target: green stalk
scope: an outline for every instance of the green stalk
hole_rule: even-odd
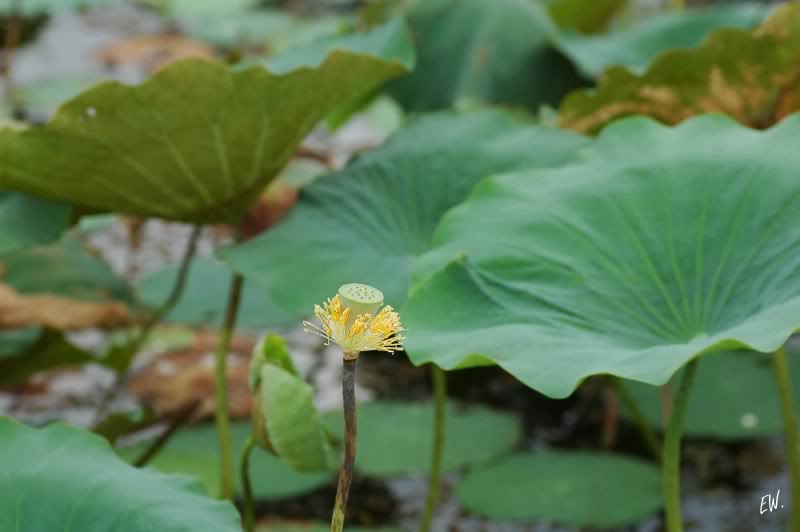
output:
[[[355,394],[355,371],[358,353],[346,352],[344,354],[342,385],[345,431],[343,461],[341,467],[331,525],[331,532],[342,532],[345,520],[347,503],[355,459],[357,435],[357,424]]]
[[[641,410],[638,405],[622,383],[620,378],[613,377],[611,382],[618,396],[624,405],[650,450],[653,454],[657,461],[661,462],[662,452],[661,445],[655,433],[647,422]]]
[[[683,532],[680,491],[680,466],[681,434],[683,421],[687,407],[691,387],[696,373],[697,359],[695,358],[687,364],[681,384],[676,396],[665,434],[662,463],[664,499],[667,532]]]
[[[431,466],[426,504],[420,527],[420,532],[429,532],[433,515],[439,495],[443,453],[444,447],[447,386],[445,373],[439,366],[431,364],[431,373],[434,395],[434,427]]]
[[[203,225],[195,225],[188,240],[186,249],[181,260],[174,284],[168,296],[155,311],[146,317],[136,335],[126,343],[120,354],[115,353],[114,381],[102,398],[92,424],[94,426],[98,425],[106,416],[110,407],[114,400],[120,393],[124,383],[123,377],[130,367],[136,355],[149,338],[152,331],[173,308],[180,301],[186,286],[193,258],[196,252],[197,244],[203,229]]]
[[[773,363],[784,420],[785,432],[785,443],[789,469],[791,492],[791,509],[790,530],[800,530],[800,447],[798,447],[798,438],[796,420],[796,415],[794,411],[792,388],[788,362],[785,347],[781,347],[773,355]]]
[[[221,476],[220,498],[232,500],[234,493],[234,471],[231,433],[228,408],[227,379],[227,357],[229,352],[231,340],[235,327],[241,296],[243,277],[235,272],[232,276],[223,326],[220,334],[215,357],[215,415],[216,427],[219,439]]]
[[[143,467],[147,465],[152,458],[156,456],[161,449],[166,445],[174,434],[182,427],[191,420],[192,417],[201,405],[201,401],[196,401],[180,410],[174,417],[165,431],[149,445],[141,455],[137,458],[133,464],[136,467]]]
[[[242,483],[243,493],[243,526],[245,532],[254,532],[254,501],[251,481],[249,471],[249,461],[251,452],[255,444],[255,438],[251,435],[247,440],[242,450],[240,460],[240,475]]]

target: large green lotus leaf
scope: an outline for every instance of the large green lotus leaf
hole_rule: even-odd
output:
[[[72,210],[69,205],[35,197],[25,194],[9,191],[0,191],[0,254],[5,254],[35,244],[42,244],[57,239],[69,224],[71,218]]]
[[[574,155],[574,151],[588,142],[585,138],[558,130],[535,127],[497,110],[473,113],[442,113],[416,119],[395,134],[384,146],[362,155],[342,171],[320,178],[303,190],[297,204],[282,222],[252,240],[221,252],[222,258],[234,269],[265,286],[278,305],[294,316],[307,315],[316,303],[333,294],[344,282],[356,281],[380,287],[389,303],[399,307],[407,296],[410,275],[417,257],[428,249],[433,231],[442,215],[463,200],[477,181],[489,174],[533,166],[560,165]]]
[[[192,261],[187,282],[181,298],[164,318],[171,323],[205,326],[223,324],[224,305],[231,281],[231,271],[222,263],[212,258],[197,258]],[[272,301],[272,297],[262,286],[252,283],[250,278],[246,277],[237,320],[237,327],[253,330],[289,324],[291,318]],[[173,264],[145,275],[136,283],[136,295],[143,304],[155,308],[161,305],[174,284],[179,266]]]
[[[717,353],[706,356],[699,363],[696,378],[683,424],[683,433],[693,436],[735,440],[750,439],[780,433],[784,428],[771,359],[762,354],[742,351]],[[639,407],[648,422],[655,428],[661,428],[661,396],[659,388],[631,381],[622,382]],[[792,381],[800,383],[800,363],[794,353],[791,358]],[[795,403],[800,404],[800,391],[794,387]]]
[[[763,19],[767,11],[767,6],[756,4],[729,5],[687,9],[679,12],[668,12],[645,20],[627,29],[597,36],[584,36],[576,34],[565,34],[558,39],[560,50],[572,59],[584,74],[591,77],[597,77],[609,66],[623,66],[637,72],[643,71],[652,60],[661,53],[673,48],[689,48],[699,46],[711,31],[727,27],[750,29],[758,25]]]
[[[329,458],[331,454],[323,424],[314,404],[314,391],[312,387],[297,376],[282,368],[266,362],[260,369],[260,385],[256,401],[259,400],[267,434],[274,452],[288,465],[297,471],[315,471],[330,470]]]
[[[3,474],[0,478],[0,530],[33,531],[72,530],[86,532],[149,532],[156,530],[163,532],[237,532],[241,530],[239,516],[231,503],[212,500],[203,494],[199,483],[186,477],[164,475],[131,467],[119,459],[104,439],[80,429],[60,424],[54,424],[42,429],[33,429],[7,418],[0,418],[0,454],[3,458]]]
[[[131,87],[115,82],[102,83],[66,103],[45,127],[22,130],[0,129],[0,185],[52,198],[66,200],[97,209],[205,223],[238,221],[250,204],[288,160],[297,145],[320,118],[335,107],[407,71],[405,66],[395,61],[335,49],[317,68],[301,68],[279,76],[257,66],[236,70],[214,62],[198,59],[181,60],[163,69],[139,86]]]
[[[287,72],[302,67],[316,67],[334,50],[345,50],[355,53],[375,55],[384,59],[396,61],[410,69],[413,68],[415,59],[407,29],[402,19],[397,18],[368,32],[339,35],[327,35],[314,40],[305,45],[291,48],[271,59],[266,64],[271,71],[278,73]]]
[[[351,26],[351,20],[344,16],[334,15],[305,18],[294,16],[284,10],[264,8],[250,11],[206,16],[192,17],[181,21],[188,35],[196,39],[224,48],[266,45],[270,54],[278,54],[294,46],[299,46],[320,38],[339,34],[342,30]]]
[[[408,22],[417,46],[417,66],[412,74],[390,85],[392,93],[407,110],[418,111],[448,108],[462,99],[486,101],[536,109],[542,103],[557,104],[565,92],[582,84],[570,62],[548,46],[559,30],[550,19],[545,6],[536,0],[428,0],[417,3],[408,15]]]
[[[378,476],[389,476],[427,473],[430,469],[433,422],[433,408],[431,403],[407,403],[387,401],[375,401],[358,404],[358,450],[355,467],[363,473]],[[444,469],[451,470],[464,466],[485,463],[511,450],[521,436],[519,421],[512,415],[480,406],[461,406],[448,402],[445,426]],[[344,438],[342,413],[332,413],[327,416],[328,428],[339,438]]]
[[[164,472],[189,474],[201,480],[210,494],[217,497],[219,490],[219,461],[218,438],[214,427],[210,425],[203,425],[182,430],[173,436],[161,451],[149,462],[149,466]],[[258,498],[280,498],[302,494],[313,490],[328,482],[333,477],[333,472],[297,472],[276,457],[256,447],[252,452],[250,463],[250,472],[254,495]],[[247,422],[234,422],[231,428],[236,456],[251,432],[251,424]],[[119,454],[128,461],[134,461],[148,445],[144,443],[135,446],[118,449]],[[242,491],[237,486],[237,493]]]
[[[492,360],[533,388],[552,397],[567,397],[586,376],[607,373],[656,385],[663,384],[682,364],[705,352],[743,347],[766,353],[776,350],[800,324],[800,286],[795,279],[800,263],[800,183],[798,179],[800,114],[765,132],[748,129],[721,115],[706,115],[671,129],[643,116],[622,120],[607,128],[580,163],[490,178],[478,185],[469,199],[445,216],[433,238],[433,250],[420,260],[420,280],[401,315],[408,330],[405,348],[415,363],[434,362],[447,369]]]
[[[563,100],[560,110],[560,122],[563,127],[586,133],[596,131],[617,118],[633,114],[645,114],[669,124],[674,124],[697,114],[716,112],[728,114],[743,124],[759,128],[769,127],[800,107],[800,86],[795,82],[800,74],[800,4],[792,2],[781,6],[758,28],[751,32],[740,29],[720,29],[710,35],[699,48],[674,50],[658,57],[643,74],[637,75],[621,67],[610,68],[603,74],[597,88],[573,92]]]
[[[564,525],[605,527],[618,530],[656,512],[661,506],[661,481],[659,468],[636,459],[600,452],[570,451],[546,451],[528,454],[513,455],[490,467],[476,470],[467,475],[457,487],[456,494],[461,503],[470,511],[496,519],[555,521]]]
[[[91,253],[74,233],[68,233],[58,242],[42,246],[37,246],[0,256],[0,262],[5,270],[2,278],[3,282],[22,294],[46,293],[84,301],[106,301],[111,300],[126,301],[130,299],[130,292],[124,279],[116,275],[105,261]]]

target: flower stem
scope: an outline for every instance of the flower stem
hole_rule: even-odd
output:
[[[625,407],[653,455],[657,461],[661,462],[662,452],[661,445],[655,433],[647,422],[640,408],[623,384],[619,378],[615,377],[611,381],[618,396]]]
[[[245,532],[253,532],[254,528],[254,502],[251,481],[249,471],[249,461],[251,452],[255,444],[255,438],[251,435],[247,440],[241,452],[240,461],[240,474],[243,492],[243,526]]]
[[[795,411],[794,413],[793,397],[789,367],[785,347],[781,347],[773,355],[773,362],[784,420],[787,458],[788,460],[791,491],[791,511],[790,530],[798,530],[800,526],[800,447],[798,447],[798,438]]]
[[[227,388],[227,357],[229,352],[231,340],[235,327],[241,295],[243,279],[239,273],[233,273],[231,281],[223,326],[220,332],[216,353],[215,378],[215,417],[220,449],[221,485],[220,490],[220,497],[224,499],[232,499],[234,492],[234,485],[232,441],[229,418]]]
[[[696,373],[697,359],[694,359],[687,364],[683,378],[676,396],[665,434],[662,463],[664,499],[666,519],[666,532],[683,532],[680,491],[680,465],[681,435],[683,420],[687,407],[691,387]]]
[[[348,496],[353,474],[353,468],[355,461],[357,430],[355,392],[355,372],[358,353],[346,353],[343,365],[343,378],[342,383],[345,430],[343,462],[341,467],[331,525],[331,532],[342,532],[345,519]]]
[[[446,401],[447,391],[446,374],[439,366],[431,364],[431,373],[434,395],[434,429],[429,482],[426,504],[420,527],[420,532],[429,532],[433,515],[439,495],[445,432]]]

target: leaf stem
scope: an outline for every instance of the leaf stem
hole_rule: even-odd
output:
[[[420,527],[420,532],[429,532],[433,515],[439,495],[443,453],[444,447],[447,387],[445,371],[435,364],[431,364],[431,369],[434,397],[434,428],[431,461],[431,467],[426,504]]]
[[[683,532],[680,490],[680,466],[681,434],[683,421],[687,408],[690,391],[695,377],[697,365],[697,359],[695,358],[687,364],[684,375],[677,394],[675,398],[673,407],[666,430],[663,451],[662,467],[665,511],[666,517],[666,532]]]
[[[196,401],[181,409],[173,418],[167,429],[156,438],[151,445],[147,447],[143,453],[137,458],[133,464],[136,467],[143,467],[148,464],[151,459],[158,454],[158,453],[175,433],[184,425],[191,420],[192,416],[198,409],[201,404],[201,401]]]
[[[355,372],[358,353],[345,352],[342,377],[343,407],[344,413],[345,431],[343,461],[341,467],[331,525],[331,532],[342,532],[345,520],[347,503],[355,460],[357,436],[357,421],[355,397]]]
[[[234,470],[227,387],[227,358],[240,304],[243,281],[243,277],[237,273],[233,273],[231,280],[223,325],[220,333],[215,358],[215,418],[220,450],[220,478],[221,482],[220,491],[220,498],[232,500],[234,493]]]
[[[174,284],[169,294],[159,307],[144,320],[138,332],[123,349],[123,355],[112,363],[115,374],[115,380],[101,399],[93,424],[96,425],[101,422],[106,415],[114,399],[119,395],[123,382],[123,376],[128,370],[136,355],[149,337],[153,329],[172,309],[180,300],[187,283],[192,260],[196,252],[198,241],[203,229],[203,225],[195,225],[192,230],[177,273]]]
[[[655,433],[647,422],[641,410],[636,402],[625,387],[620,378],[614,377],[611,382],[617,394],[630,415],[632,420],[637,427],[644,440],[657,461],[661,463],[662,453],[661,445]]]
[[[240,461],[240,474],[243,492],[243,526],[245,532],[254,532],[254,501],[251,481],[249,471],[249,461],[251,452],[255,444],[255,438],[251,435],[247,440],[241,452]]]
[[[789,366],[785,347],[781,346],[773,355],[773,363],[784,420],[786,453],[789,466],[789,472],[791,491],[791,509],[790,530],[798,530],[800,526],[800,447],[798,447],[798,437]]]

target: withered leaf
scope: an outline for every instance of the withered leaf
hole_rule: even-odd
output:
[[[71,330],[89,327],[111,327],[126,324],[130,317],[126,304],[114,301],[100,302],[82,301],[51,294],[20,294],[10,286],[0,283],[0,329],[10,329],[42,325],[60,330]]]
[[[789,3],[780,7],[759,27],[751,32],[735,29],[724,29],[714,32],[699,48],[671,51],[663,54],[641,75],[636,75],[618,66],[604,72],[597,89],[575,91],[566,97],[561,106],[560,126],[584,133],[594,133],[610,122],[625,115],[645,114],[667,124],[675,124],[697,114],[716,112],[727,114],[743,124],[755,128],[768,128],[800,107],[800,4]]]

